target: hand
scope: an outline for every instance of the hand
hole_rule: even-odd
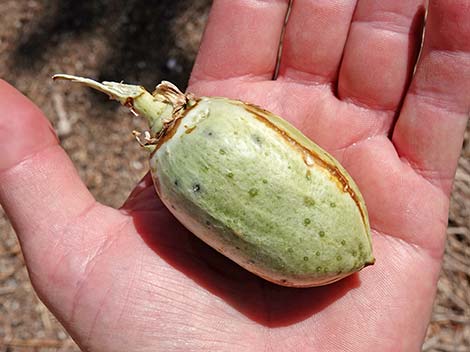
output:
[[[122,209],[114,210],[97,203],[86,189],[41,112],[5,82],[0,82],[0,199],[19,237],[33,285],[41,298],[85,351],[419,351],[430,316],[443,253],[450,190],[470,106],[470,4],[464,0],[431,0],[424,45],[415,76],[411,78],[420,43],[424,1],[357,1],[338,2],[295,0],[286,34],[279,78],[271,82],[280,34],[287,6],[287,1],[215,0],[188,91],[208,95],[224,95],[257,104],[284,117],[336,157],[347,168],[364,194],[370,215],[377,264],[330,286],[307,289],[290,289],[270,284],[243,270],[196,239],[181,226],[158,201],[148,176],[137,186]]]

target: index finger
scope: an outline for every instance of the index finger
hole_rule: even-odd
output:
[[[192,74],[192,82],[208,80],[220,80],[244,76],[254,77],[260,79],[271,79],[276,65],[278,48],[285,15],[288,7],[288,0],[215,0],[212,7],[197,59]]]

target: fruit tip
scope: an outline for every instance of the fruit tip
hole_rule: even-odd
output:
[[[55,74],[52,76],[52,80],[56,81],[57,80],[63,79],[64,80],[72,80],[76,78],[75,76],[64,74]]]
[[[367,261],[364,266],[365,267],[374,265],[376,261],[375,257],[373,257],[373,258]]]

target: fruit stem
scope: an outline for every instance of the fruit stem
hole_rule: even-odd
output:
[[[173,112],[176,107],[175,96],[180,99],[177,101],[184,100],[184,95],[175,87],[169,83],[164,82],[159,87],[164,85],[166,89],[157,89],[153,95],[148,92],[144,87],[136,85],[132,85],[114,82],[104,82],[100,83],[91,79],[65,74],[57,74],[53,76],[54,80],[60,79],[67,80],[87,86],[100,91],[109,95],[111,99],[115,99],[128,108],[136,115],[144,116],[148,121],[151,132],[153,136],[158,135],[163,129],[165,124],[173,120]],[[172,93],[172,96],[167,96],[168,91]]]

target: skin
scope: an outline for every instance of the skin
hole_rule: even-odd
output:
[[[431,0],[424,46],[414,79],[410,78],[420,42],[423,14],[421,1],[296,1],[286,33],[285,50],[278,81],[269,81],[274,69],[277,44],[286,8],[286,1],[215,0],[189,88],[199,95],[223,95],[252,102],[285,117],[339,160],[358,183],[369,209],[376,265],[330,286],[308,289],[290,289],[272,285],[243,270],[195,239],[172,217],[156,197],[148,177],[138,185],[120,211],[97,204],[79,178],[45,118],[37,108],[3,80],[0,84],[0,201],[17,231],[35,290],[85,351],[348,351],[419,351],[430,317],[444,247],[450,191],[470,107],[470,4],[463,0]]]

